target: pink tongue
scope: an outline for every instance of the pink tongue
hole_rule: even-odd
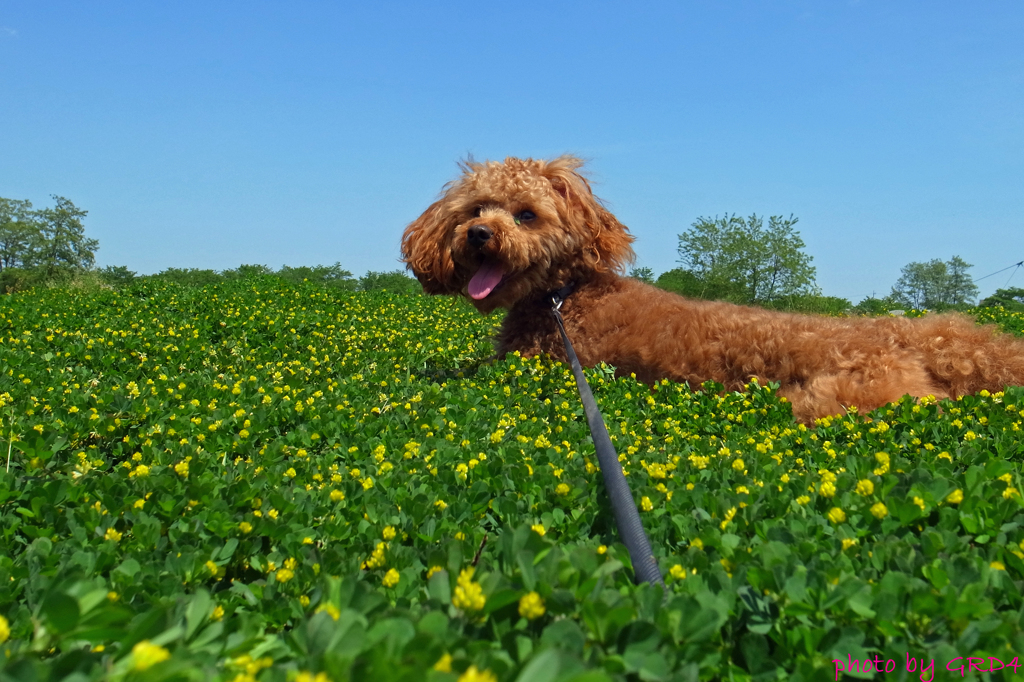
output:
[[[499,284],[504,274],[502,267],[499,263],[485,262],[471,279],[468,286],[468,291],[471,297],[476,300],[482,299],[489,295],[494,288]]]

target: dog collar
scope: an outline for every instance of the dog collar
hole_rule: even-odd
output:
[[[559,289],[552,292],[551,291],[550,298],[555,309],[559,309],[564,300],[575,290],[575,282],[570,282]]]

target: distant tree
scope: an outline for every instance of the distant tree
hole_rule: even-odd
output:
[[[137,273],[128,269],[126,266],[106,266],[98,271],[99,278],[105,284],[118,288],[126,286],[132,283],[137,277]]]
[[[160,272],[150,276],[152,279],[170,282],[185,286],[198,286],[200,287],[221,282],[225,280],[219,273],[211,269],[184,268],[176,268],[170,267]]]
[[[967,263],[959,256],[953,256],[946,264],[948,276],[948,280],[945,295],[946,301],[949,305],[960,306],[972,304],[978,295],[979,289],[968,274],[968,270],[973,266]]]
[[[1000,306],[1008,310],[1020,311],[1024,311],[1024,288],[1008,288],[1004,289],[997,289],[995,293],[981,301],[978,305],[982,307],[995,307]]]
[[[35,214],[40,235],[39,244],[35,254],[35,266],[41,269],[47,280],[53,280],[84,271],[92,267],[94,260],[94,253],[99,247],[98,240],[86,238],[82,220],[89,212],[78,208],[69,200],[54,194],[55,207],[38,210]]]
[[[0,198],[0,270],[11,268],[24,268],[32,263],[34,249],[39,246],[40,233],[30,201]]]
[[[422,288],[417,280],[407,275],[401,270],[386,272],[380,272],[368,271],[358,282],[358,291],[386,291],[399,294],[416,294],[422,292]]]
[[[872,295],[864,299],[851,309],[853,312],[863,315],[882,315],[886,314],[891,310],[895,310],[900,308],[900,304],[895,301],[890,297],[878,298]]]
[[[978,287],[971,280],[966,272],[972,267],[957,255],[945,262],[935,258],[927,262],[912,262],[901,268],[901,276],[892,289],[890,298],[904,308],[925,309],[941,309],[972,304],[977,295]]]
[[[263,275],[271,275],[275,272],[266,265],[258,265],[244,264],[233,270],[225,270],[220,273],[223,278],[228,280],[241,279],[246,279]]]
[[[768,303],[780,297],[818,293],[811,256],[803,252],[805,245],[794,226],[799,220],[795,217],[770,216],[766,227],[763,220],[755,214],[746,219],[732,215],[721,218],[699,218],[687,232],[679,235],[679,262],[709,290],[728,291],[732,300],[744,303]]]
[[[629,277],[648,284],[653,284],[655,280],[653,270],[649,267],[632,267],[629,273]]]
[[[682,268],[678,268],[662,273],[654,282],[655,286],[687,297],[710,300],[726,300],[742,303],[746,303],[745,292],[741,286],[727,280],[707,281],[690,271]]]
[[[293,283],[299,283],[306,281],[322,284],[349,291],[356,289],[356,283],[351,272],[342,268],[339,261],[330,266],[320,265],[311,267],[307,266],[292,267],[284,265],[276,274],[281,278]]]

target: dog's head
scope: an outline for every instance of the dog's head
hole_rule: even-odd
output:
[[[634,238],[593,194],[587,181],[578,171],[583,162],[569,155],[550,160],[508,158],[503,162],[463,163],[463,176],[446,186],[441,197],[405,230],[402,241],[403,258],[429,294],[465,294],[481,312],[488,313],[499,307],[509,308],[526,297],[555,290],[571,282],[581,282],[592,274],[618,271],[635,257],[630,245]]]

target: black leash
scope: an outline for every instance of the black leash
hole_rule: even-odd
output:
[[[629,552],[637,581],[660,585],[664,588],[663,578],[645,532],[634,500],[619,463],[617,455],[577,356],[566,333],[560,307],[573,288],[571,284],[552,294],[552,312],[558,325],[576,381],[594,443],[599,465],[611,503],[619,534]]]

